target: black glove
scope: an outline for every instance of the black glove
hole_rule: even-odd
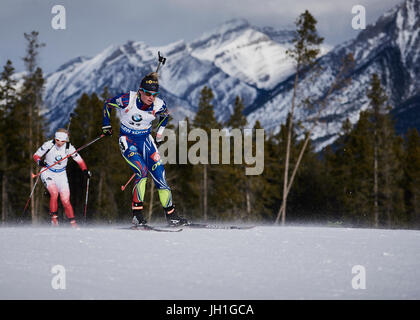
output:
[[[111,136],[112,134],[112,126],[110,125],[106,125],[108,126],[102,126],[102,130],[103,134],[107,136]]]
[[[44,160],[42,159],[41,158],[38,162],[38,165],[41,167],[48,167],[48,166]]]
[[[91,176],[91,172],[90,171],[86,169],[87,170],[83,170],[83,174],[87,177],[85,178],[90,178]]]
[[[159,148],[159,146],[165,141],[161,140],[159,142],[155,136],[154,141],[155,143],[158,148]]]

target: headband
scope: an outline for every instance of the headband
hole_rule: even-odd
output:
[[[62,141],[66,141],[67,143],[68,139],[68,134],[64,132],[56,132],[55,135],[55,139]]]

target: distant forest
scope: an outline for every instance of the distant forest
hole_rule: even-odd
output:
[[[418,229],[420,225],[420,136],[416,129],[410,129],[403,135],[396,135],[394,121],[389,112],[392,108],[380,83],[380,75],[373,74],[366,94],[371,106],[361,113],[358,122],[353,125],[347,119],[342,125],[341,137],[320,152],[315,152],[308,133],[298,136],[292,110],[286,122],[279,125],[278,133],[264,135],[264,171],[259,175],[245,175],[245,164],[213,164],[209,163],[189,164],[165,164],[166,176],[173,193],[173,200],[179,214],[191,220],[232,221],[293,224],[312,223],[335,226]],[[14,68],[10,59],[3,67],[0,84],[0,179],[2,223],[49,223],[48,194],[44,186],[30,175],[40,170],[32,158],[35,151],[52,136],[46,136],[46,123],[40,113],[44,82],[43,72],[36,63],[41,46],[37,33],[24,34],[28,45],[24,58],[26,69],[23,84],[18,90],[13,78]],[[131,223],[132,182],[123,192],[120,188],[131,178],[132,171],[121,156],[118,144],[118,118],[112,114],[113,135],[102,139],[80,152],[92,174],[89,186],[86,223]],[[103,93],[81,94],[69,123],[70,142],[77,148],[98,137],[101,133],[102,116],[104,101],[121,92],[108,92],[106,88]],[[189,129],[200,128],[208,132],[212,129],[261,129],[259,122],[250,128],[243,113],[244,107],[241,97],[236,97],[233,114],[226,123],[217,123],[212,103],[213,93],[209,86],[204,86],[197,107],[197,113],[193,119],[186,119]],[[85,219],[86,179],[75,162],[70,160],[67,169],[71,191],[71,200],[78,223]],[[164,220],[164,214],[151,178],[147,181],[145,215],[151,222]],[[169,122],[169,127],[179,134],[177,124]],[[60,218],[66,219],[60,204]],[[310,16],[302,14],[300,18],[310,20]],[[29,198],[29,206],[23,210]],[[188,142],[188,148],[195,143]]]

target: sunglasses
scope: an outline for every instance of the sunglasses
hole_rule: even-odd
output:
[[[143,88],[139,88],[145,93],[146,96],[156,96],[160,93],[158,92],[152,92],[147,90]]]

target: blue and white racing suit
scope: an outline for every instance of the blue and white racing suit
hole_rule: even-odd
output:
[[[165,171],[159,155],[158,149],[151,134],[152,121],[159,117],[158,134],[162,133],[168,121],[169,116],[165,102],[161,98],[156,98],[153,104],[149,106],[145,105],[141,100],[137,92],[130,91],[129,93],[122,94],[107,100],[104,105],[103,126],[110,125],[110,117],[111,109],[114,108],[119,115],[120,123],[120,132],[119,143],[122,155],[136,175],[135,185],[133,189],[133,203],[143,202],[148,172],[153,179],[158,190],[160,201],[164,208],[172,207],[172,196],[170,188],[166,182]]]

